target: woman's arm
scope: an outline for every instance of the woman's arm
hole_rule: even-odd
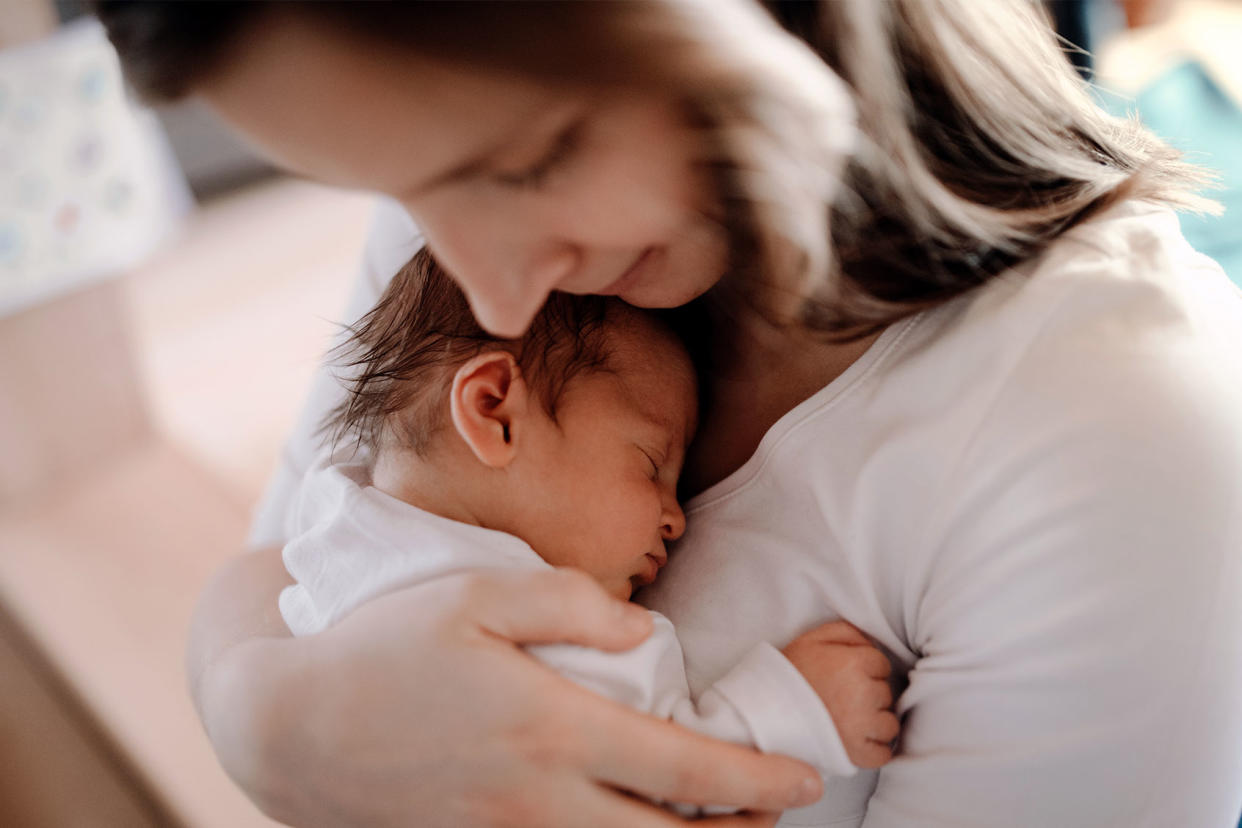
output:
[[[225,566],[202,595],[192,625],[187,671],[195,703],[224,769],[266,813],[299,826],[354,824],[440,826],[676,825],[677,818],[612,790],[621,787],[663,801],[718,802],[745,808],[777,810],[817,799],[821,784],[810,768],[794,761],[715,742],[591,695],[535,663],[513,644],[567,642],[616,651],[637,645],[650,631],[646,610],[612,600],[591,580],[570,574],[482,575],[446,579],[377,599],[322,635],[293,639],[278,612],[278,592],[290,582],[279,552],[303,473],[318,450],[317,425],[344,392],[327,367],[323,367],[252,529],[251,544],[264,547]],[[355,319],[372,306],[393,273],[422,244],[417,230],[398,204],[380,202],[347,319]],[[770,825],[770,818],[737,816],[723,824]]]
[[[346,824],[452,826],[665,826],[682,824],[675,816],[615,791],[619,788],[656,799],[776,811],[817,800],[821,784],[810,768],[795,761],[713,741],[592,695],[537,664],[512,643],[567,642],[614,650],[635,646],[651,631],[646,610],[611,599],[587,577],[569,571],[458,576],[389,595],[367,604],[325,634],[290,639],[275,607],[279,590],[289,582],[275,548],[241,557],[223,570],[201,598],[192,629],[188,670],[196,704],[225,769],[267,814],[299,826]],[[721,825],[771,825],[771,815],[721,818]]]
[[[1049,323],[1041,359],[1027,359],[989,406],[990,420],[974,431],[969,451],[944,488],[943,535],[927,538],[937,557],[910,603],[909,640],[921,653],[897,709],[906,714],[897,758],[882,770],[866,816],[865,828],[968,828],[972,826],[1223,826],[1235,824],[1242,804],[1242,405],[1235,350],[1202,348],[1178,335],[1188,317],[1166,311],[1158,326],[1125,328],[1113,319],[1084,333]],[[1142,294],[1134,290],[1126,303],[1107,295],[1094,307],[1123,310],[1143,321]]]

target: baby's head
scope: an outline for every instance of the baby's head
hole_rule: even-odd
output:
[[[349,382],[350,395],[325,424],[338,436],[353,434],[371,451],[375,487],[430,512],[518,536],[552,565],[583,568],[613,594],[627,599],[634,586],[652,582],[666,559],[665,542],[681,535],[685,519],[676,498],[677,479],[697,419],[696,382],[690,359],[675,334],[652,314],[606,297],[553,294],[521,339],[500,341],[479,328],[462,293],[424,249],[401,269],[375,308],[356,325],[347,348],[355,374]]]

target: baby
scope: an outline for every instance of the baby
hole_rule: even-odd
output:
[[[377,306],[353,328],[350,394],[327,423],[336,436],[354,435],[364,449],[348,461],[328,454],[305,481],[283,560],[296,582],[279,597],[282,616],[296,635],[322,631],[370,598],[453,573],[488,568],[574,567],[586,572],[618,599],[655,580],[668,559],[667,543],[681,536],[686,522],[676,496],[680,468],[697,423],[695,370],[678,338],[654,316],[613,299],[554,294],[520,340],[496,340],[476,324],[464,296],[423,250],[397,274]],[[838,621],[807,633],[781,651],[761,643],[698,698],[690,698],[680,644],[668,619],[653,613],[654,633],[635,650],[613,654],[570,645],[528,647],[529,652],[569,678],[623,703],[713,736],[801,758],[828,777],[887,762],[898,724],[889,706],[887,659],[848,624]]]

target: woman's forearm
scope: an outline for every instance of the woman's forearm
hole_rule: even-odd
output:
[[[293,582],[283,567],[280,547],[268,547],[233,559],[218,571],[200,596],[192,619],[187,652],[187,673],[194,702],[202,716],[204,699],[202,683],[211,666],[238,645],[262,638],[288,638],[291,634],[280,616],[277,603],[280,590]]]
[[[270,547],[237,557],[218,571],[201,595],[192,620],[187,651],[187,675],[191,694],[202,723],[225,770],[266,813],[280,817],[283,797],[274,782],[277,777],[269,772],[273,744],[281,739],[283,716],[298,706],[290,693],[303,685],[296,674],[301,668],[300,650],[280,616],[277,601],[280,590],[292,581],[284,570],[279,547]]]
[[[514,643],[566,642],[617,650],[633,647],[651,631],[646,611],[614,600],[584,574],[566,571],[461,575],[394,593],[367,603],[324,634],[291,639],[276,610],[279,589],[288,582],[275,549],[249,555],[226,566],[203,594],[192,629],[189,665],[191,686],[206,730],[225,769],[267,814],[303,828],[341,824],[456,826],[526,825],[547,828],[588,824],[640,828],[683,824],[667,812],[616,792],[617,787],[654,799],[777,811],[818,799],[819,778],[803,763],[711,740],[595,696],[536,663]],[[771,819],[738,815],[720,824],[767,825]]]

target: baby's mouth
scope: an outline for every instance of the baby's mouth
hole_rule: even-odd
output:
[[[642,571],[631,578],[632,582],[639,586],[646,586],[652,584],[657,579],[660,569],[664,566],[667,561],[667,556],[648,553],[645,557],[646,568]]]

